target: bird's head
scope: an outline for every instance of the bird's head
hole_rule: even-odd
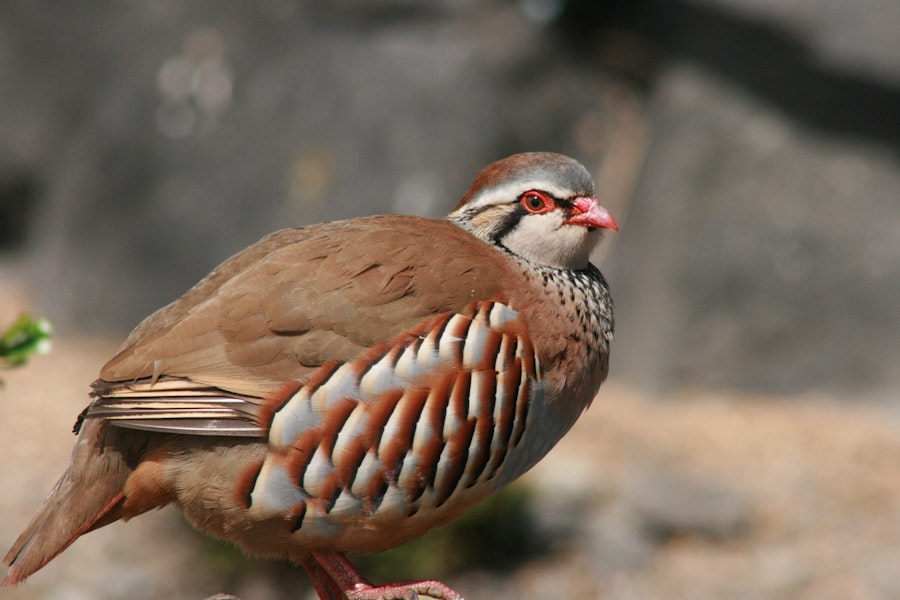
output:
[[[588,171],[575,160],[560,154],[535,152],[514,155],[491,164],[480,171],[457,207],[448,215],[449,219],[484,240],[497,245],[534,264],[569,269],[581,269],[587,266],[590,254],[600,239],[602,229],[618,230],[616,222],[607,210],[600,205],[594,194],[594,184]]]

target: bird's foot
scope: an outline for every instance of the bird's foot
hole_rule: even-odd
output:
[[[348,600],[419,600],[426,597],[438,600],[464,600],[463,596],[438,581],[403,581],[377,586],[368,581],[346,558],[342,553],[314,551],[300,563],[307,570],[321,600],[340,600],[344,598]]]
[[[464,597],[439,581],[414,581],[408,582],[404,581],[378,586],[360,583],[356,584],[353,589],[345,590],[348,600],[420,600],[422,596],[438,600],[464,600]]]

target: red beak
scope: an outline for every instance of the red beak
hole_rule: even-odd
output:
[[[574,199],[574,206],[571,211],[571,215],[565,222],[569,224],[579,225],[591,228],[600,228],[609,229],[618,232],[618,227],[616,222],[607,209],[600,205],[596,197],[578,197]]]

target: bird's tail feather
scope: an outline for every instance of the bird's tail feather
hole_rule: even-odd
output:
[[[41,505],[23,533],[18,538],[3,560],[10,568],[0,586],[16,585],[41,568],[84,533],[113,521],[121,516],[120,506],[125,496],[125,483],[132,471],[118,444],[110,443],[109,436],[119,436],[119,430],[99,420],[87,420],[83,425],[71,459],[70,466]]]

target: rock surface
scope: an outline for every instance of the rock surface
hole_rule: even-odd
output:
[[[226,256],[279,227],[390,211],[440,215],[453,205],[479,167],[506,154],[537,149],[571,153],[590,167],[622,228],[604,248],[603,269],[613,286],[618,318],[610,384],[567,438],[528,477],[535,529],[547,537],[547,549],[503,574],[477,569],[447,579],[473,599],[610,598],[831,600],[900,598],[900,423],[898,419],[900,332],[900,46],[896,0],[743,0],[535,1],[495,3],[378,0],[334,3],[210,1],[82,2],[56,6],[13,0],[0,6],[0,327],[25,309],[52,318],[62,332],[54,353],[5,373],[0,428],[0,544],[9,545],[69,460],[72,422],[87,401],[88,385],[130,326],[193,284]],[[198,599],[225,591],[249,600],[312,598],[305,576],[299,570],[264,562],[236,562],[191,532],[171,509],[90,533],[22,587],[1,592],[9,600]]]
[[[574,154],[597,174],[601,195],[623,225],[603,263],[617,299],[619,323],[614,368],[617,374],[660,393],[693,386],[794,394],[813,389],[850,397],[896,397],[899,384],[900,206],[900,52],[896,0],[865,0],[864,7],[835,1],[657,0],[605,4],[586,0],[483,3],[463,1],[294,2],[174,1],[78,3],[44,11],[39,3],[14,0],[0,5],[0,261],[30,274],[35,304],[64,331],[121,332],[181,293],[230,254],[280,227],[390,211],[440,215],[454,205],[479,167],[513,152],[541,149]]]

